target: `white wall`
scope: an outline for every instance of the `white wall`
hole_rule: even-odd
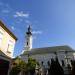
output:
[[[42,60],[43,61],[45,66],[47,66],[47,62],[50,61],[51,63],[51,58],[55,59],[56,55],[53,53],[49,53],[51,54],[41,54],[31,55],[31,57],[35,59],[41,64]],[[62,53],[58,53],[57,56],[60,63],[61,65],[61,61],[64,60],[65,66],[67,65],[66,62],[65,56],[66,56],[63,52]],[[67,55],[68,59],[68,62],[70,62],[71,59],[75,59],[74,58],[72,53],[68,53]],[[21,58],[25,61],[27,62],[28,61],[28,57],[26,56],[22,56]],[[69,64],[70,64],[71,63],[69,63]]]

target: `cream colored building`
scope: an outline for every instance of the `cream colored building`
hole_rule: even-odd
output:
[[[0,50],[9,57],[12,57],[13,55],[14,47],[17,39],[16,36],[4,25],[0,20]]]
[[[9,75],[8,72],[9,74],[10,63],[11,65],[11,60],[13,56],[13,55],[15,44],[17,40],[16,36],[3,24],[4,23],[0,21],[0,75]]]

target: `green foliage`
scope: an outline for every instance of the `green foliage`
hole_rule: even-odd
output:
[[[29,58],[27,66],[28,70],[36,69],[35,68],[36,64],[38,63],[35,59]]]
[[[21,59],[18,65],[18,67],[19,67],[21,71],[25,71],[27,67],[27,64],[22,60]]]
[[[10,73],[10,75],[15,75],[21,72],[23,72],[27,70],[26,68],[28,67],[26,66],[27,64],[22,60],[18,57],[17,56],[14,60],[13,58],[12,64],[13,62],[13,66],[12,69]]]
[[[21,70],[20,69],[17,65],[14,67],[13,67],[10,73],[10,75],[15,75],[19,74]]]
[[[13,66],[12,71],[11,69],[10,75],[16,75],[21,72],[24,73],[32,70],[35,69],[36,64],[38,64],[38,62],[36,60],[29,57],[28,62],[29,63],[25,63],[25,61],[24,61],[18,57],[17,56],[14,60],[13,58],[13,63],[15,63]],[[15,66],[14,67],[14,65],[15,65]]]

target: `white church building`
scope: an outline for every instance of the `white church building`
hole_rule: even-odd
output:
[[[50,47],[36,48],[32,48],[32,31],[30,26],[29,25],[28,30],[26,33],[26,41],[25,39],[26,43],[25,41],[24,51],[21,55],[21,59],[22,59],[26,62],[27,62],[29,57],[30,57],[37,60],[39,63],[40,65],[43,61],[43,63],[45,66],[46,67],[47,67],[47,63],[48,61],[51,62],[51,58],[55,59],[56,55],[57,56],[60,63],[61,65],[63,60],[65,64],[66,67],[66,65],[71,63],[69,62],[72,60],[74,60],[74,50],[70,47],[66,45],[62,46],[56,46]]]

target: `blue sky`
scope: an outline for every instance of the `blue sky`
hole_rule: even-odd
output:
[[[74,50],[75,48],[75,0],[0,0],[0,20],[2,20],[7,27],[17,36],[18,40],[15,47],[14,56],[20,55],[23,49],[25,38],[25,32],[27,31],[27,27],[30,23],[32,25],[32,29],[34,33],[33,36],[33,48],[46,47],[56,46],[61,45],[68,45],[72,47]]]

